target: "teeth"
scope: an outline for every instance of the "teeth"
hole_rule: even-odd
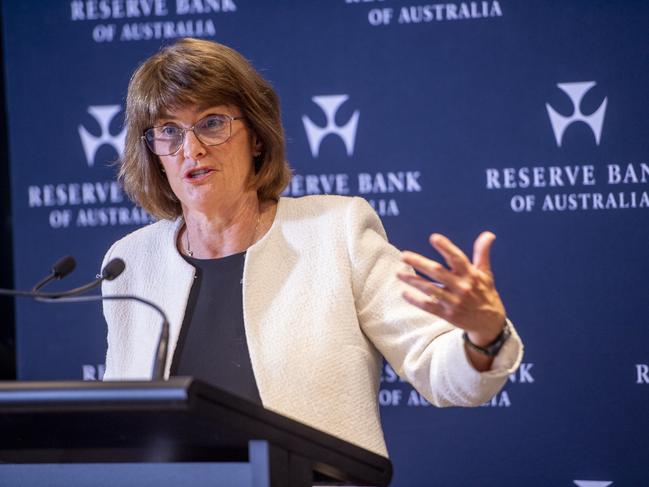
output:
[[[201,169],[191,173],[190,175],[192,178],[197,177],[210,171],[207,169]]]

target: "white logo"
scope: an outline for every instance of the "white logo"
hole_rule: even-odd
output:
[[[596,145],[599,145],[601,134],[604,116],[607,104],[607,98],[606,96],[598,109],[590,115],[585,115],[581,112],[580,105],[584,96],[596,83],[592,81],[587,82],[561,83],[556,85],[568,95],[573,105],[573,112],[570,116],[566,117],[560,114],[546,102],[546,107],[552,126],[557,144],[560,148],[562,141],[563,135],[568,126],[579,121],[586,123],[591,129],[595,137]]]
[[[578,480],[574,480],[574,483],[579,487],[606,487],[612,484],[614,482],[610,481],[592,481]]]
[[[322,109],[326,116],[327,122],[325,127],[321,127],[313,123],[307,116],[303,116],[302,119],[308,139],[311,152],[313,157],[318,157],[321,141],[329,134],[333,134],[339,136],[345,145],[348,157],[353,155],[356,132],[359,116],[359,110],[355,111],[347,123],[343,126],[339,126],[335,124],[335,116],[338,109],[349,97],[348,95],[329,95],[327,96],[315,96],[311,98]]]
[[[120,133],[115,136],[110,135],[109,131],[109,127],[112,120],[121,110],[121,105],[106,105],[104,106],[89,106],[87,112],[95,118],[99,125],[101,130],[101,135],[97,137],[91,134],[83,125],[79,125],[78,130],[89,168],[93,166],[96,153],[100,146],[106,144],[111,145],[120,156],[123,152],[125,143],[126,129],[124,128]]]

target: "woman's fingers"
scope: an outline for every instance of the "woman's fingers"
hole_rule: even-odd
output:
[[[439,263],[413,252],[407,251],[402,252],[402,260],[413,267],[419,272],[440,283],[452,290],[457,290],[459,286],[459,278]]]
[[[397,275],[399,279],[422,292],[424,294],[432,298],[436,301],[448,304],[457,304],[457,298],[442,286],[439,285],[416,275],[404,273],[398,273]]]
[[[444,309],[441,303],[434,298],[430,296],[419,293],[415,293],[407,290],[402,293],[402,297],[409,303],[425,311],[444,318]]]
[[[473,264],[476,268],[484,272],[491,273],[490,252],[496,237],[492,232],[486,231],[481,233],[474,243]]]
[[[466,274],[471,266],[471,263],[465,254],[454,244],[446,237],[440,234],[434,233],[429,237],[429,241],[434,248],[442,255],[451,269],[458,274]]]
[[[490,262],[490,251],[496,236],[490,232],[482,232],[474,244],[473,262],[469,261],[465,254],[447,238],[439,234],[432,234],[429,241],[441,254],[451,269],[448,269],[440,263],[413,252],[406,251],[402,253],[402,260],[413,267],[420,273],[437,282],[431,282],[423,277],[403,272],[398,273],[398,278],[414,288],[405,291],[402,296],[410,303],[420,308],[443,318],[455,325],[466,330],[489,337],[494,336],[502,329],[502,324],[505,319],[505,309],[495,287]]]

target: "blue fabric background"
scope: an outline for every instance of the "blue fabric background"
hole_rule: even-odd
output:
[[[137,2],[140,17],[120,18],[120,2],[42,1],[3,3],[5,63],[10,143],[16,286],[29,289],[60,255],[73,254],[80,268],[62,284],[73,286],[93,278],[110,243],[139,226],[137,222],[110,224],[110,213],[138,211],[121,195],[106,196],[103,191],[114,180],[117,151],[110,143],[102,145],[89,166],[79,133],[80,125],[96,137],[103,131],[88,107],[123,105],[129,76],[139,62],[184,32],[195,32],[238,49],[270,80],[281,97],[290,163],[298,176],[288,193],[326,192],[326,186],[302,183],[334,175],[348,184],[328,191],[362,195],[375,203],[393,244],[436,256],[426,242],[430,231],[445,233],[470,254],[473,239],[485,228],[498,234],[492,257],[498,288],[527,346],[522,370],[490,404],[474,409],[438,409],[427,406],[386,368],[380,399],[388,444],[395,467],[394,486],[467,486],[576,485],[576,481],[609,481],[615,485],[648,485],[649,383],[642,374],[649,363],[648,211],[649,151],[649,3],[637,1],[478,1],[423,5],[401,0],[354,1],[268,2],[250,0]],[[105,328],[99,304],[57,306],[21,301],[16,308],[18,379],[90,379],[100,373],[105,351]],[[311,152],[302,117],[325,127],[326,117],[313,96],[348,95],[332,122],[341,127],[358,111],[359,117],[351,156],[336,134],[323,138],[317,158]],[[556,143],[546,104],[567,117],[575,107],[558,83],[596,82],[583,96],[579,110],[589,116],[607,99],[599,145],[589,125],[578,121],[566,128],[560,148]],[[487,169],[496,170],[503,186],[506,168],[516,171],[526,166],[544,174],[546,186],[528,187],[488,188]],[[548,186],[550,166],[593,170],[594,184],[570,183],[562,168],[563,186]],[[544,199],[587,193],[590,205],[562,211],[543,208]],[[88,184],[85,203],[71,204],[69,192]],[[410,173],[410,189],[381,182]],[[530,211],[513,211],[512,203],[532,198],[536,201]],[[120,133],[123,112],[110,120],[108,136]],[[592,208],[593,193],[614,201],[601,210]],[[618,165],[626,182],[609,181],[609,165]],[[46,196],[56,185],[64,185],[67,201]],[[146,16],[142,5],[166,5],[166,12]],[[358,184],[359,178],[373,182],[371,192]],[[98,211],[109,220],[89,220]],[[135,41],[133,32],[154,37]],[[620,208],[636,197],[636,208]]]

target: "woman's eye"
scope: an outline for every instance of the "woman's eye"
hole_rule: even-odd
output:
[[[203,124],[206,129],[213,130],[217,130],[223,127],[224,123],[224,121],[222,117],[214,116],[208,118],[204,120],[204,124]]]
[[[177,135],[178,133],[178,128],[174,126],[168,125],[167,126],[163,126],[159,128],[159,134],[163,137],[173,137]]]

